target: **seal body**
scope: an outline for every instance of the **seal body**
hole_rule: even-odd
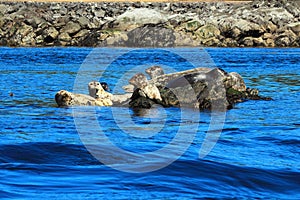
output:
[[[135,86],[135,88],[141,89],[139,91],[139,93],[140,95],[148,98],[153,100],[157,100],[162,101],[162,99],[159,90],[155,84],[152,84],[148,82],[146,75],[145,75],[141,73],[138,73],[132,77],[129,81],[129,83]]]
[[[90,96],[83,94],[78,94],[69,92],[65,90],[61,90],[55,94],[55,100],[58,106],[62,107],[67,106],[108,106],[112,105],[111,101],[107,101],[106,99],[96,99]]]
[[[96,81],[93,81],[88,84],[89,95],[94,98],[98,101],[101,101],[106,103],[106,106],[112,105],[113,104],[111,99],[113,95],[110,93],[104,90],[101,83]]]
[[[199,67],[194,69],[177,72],[168,74],[162,74],[149,80],[150,83],[154,84],[159,87],[164,87],[171,81],[186,75],[190,74],[194,74],[198,73],[201,74],[206,73],[212,70],[210,69],[212,68],[207,68]]]
[[[146,69],[145,71],[151,78],[152,79],[153,79],[164,74],[164,69],[163,71],[162,67],[158,66],[153,66],[151,67]]]

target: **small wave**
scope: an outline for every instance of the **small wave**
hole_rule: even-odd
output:
[[[24,144],[6,145],[0,145],[0,163],[22,163],[45,164],[68,165],[94,165],[100,163],[90,155],[84,146],[78,145],[59,143],[22,143]]]
[[[259,194],[280,198],[280,195],[295,194],[295,192],[300,192],[299,186],[300,184],[300,173],[298,172],[281,169],[274,170],[268,169],[263,169],[238,166],[206,160],[202,160],[200,161],[179,161],[164,169],[159,172],[167,176],[171,176],[184,177],[189,183],[188,187],[195,192],[203,190],[208,192],[209,196],[202,196],[205,197],[212,197],[211,194],[215,194],[217,198],[223,197],[230,198],[233,196],[242,196],[239,194],[244,194],[247,198],[247,192],[250,197],[260,196]]]
[[[259,137],[254,138],[260,141],[264,141],[273,143],[277,145],[286,145],[290,147],[294,146],[295,147],[300,147],[300,140],[296,139],[279,139],[275,137],[267,136],[263,136]]]

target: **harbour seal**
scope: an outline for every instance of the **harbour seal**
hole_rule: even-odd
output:
[[[96,81],[93,81],[89,82],[88,86],[89,94],[90,96],[95,98],[98,99],[111,99],[112,95],[112,94],[108,92],[103,88],[101,83]],[[104,85],[107,89],[108,87],[106,83],[105,82],[106,86]]]
[[[182,87],[187,86],[185,85],[190,84],[192,85],[198,82],[214,82],[223,80],[226,76],[227,74],[224,72],[225,71],[218,68],[215,68],[205,72],[201,71],[195,72],[188,74],[186,74],[182,76],[172,80],[166,85],[167,88],[171,88]]]
[[[160,93],[158,89],[155,85],[148,82],[146,75],[145,75],[142,73],[138,73],[132,77],[129,81],[129,83],[135,86],[135,88],[138,88],[140,92],[139,93],[140,95],[148,98],[153,100],[157,100],[162,101],[162,99]]]
[[[107,106],[111,105],[110,103],[105,100],[107,99],[96,99],[90,96],[83,94],[77,94],[69,92],[65,90],[61,90],[55,94],[55,100],[57,104],[59,107],[70,106]]]
[[[212,70],[210,69],[212,68],[208,68],[198,67],[200,68],[196,68],[188,70],[178,72],[167,74],[163,74],[154,78],[150,80],[149,79],[149,83],[154,84],[157,86],[161,87],[165,87],[169,82],[185,75],[197,73],[206,73]]]
[[[153,66],[148,68],[144,71],[152,78],[150,79],[153,79],[159,76],[164,75],[164,71],[162,67],[158,66]]]

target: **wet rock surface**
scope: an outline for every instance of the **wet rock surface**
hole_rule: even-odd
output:
[[[0,2],[0,46],[118,46],[143,47],[201,46],[236,47],[300,47],[300,7],[298,1],[276,0],[256,0],[250,3],[232,4],[223,2],[213,3],[151,3],[131,2],[71,3],[45,3],[23,2]]]

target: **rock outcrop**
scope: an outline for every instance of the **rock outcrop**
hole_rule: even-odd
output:
[[[165,107],[180,107],[195,108],[200,110],[225,111],[231,108],[236,104],[248,100],[272,100],[268,97],[260,97],[257,89],[253,89],[247,88],[243,79],[238,73],[234,72],[229,73],[219,68],[199,68],[168,74],[164,74],[162,68],[158,66],[147,68],[145,72],[152,75],[152,80],[147,80],[146,74],[138,73],[132,77],[129,81],[132,87],[132,92],[128,92],[124,94],[113,95],[104,90],[102,86],[107,87],[106,83],[101,83],[94,81],[88,83],[89,95],[72,93],[64,90],[59,91],[55,96],[55,101],[59,107],[70,106],[128,106],[134,109],[139,109],[150,108],[156,104]]]
[[[256,0],[250,3],[232,4],[224,2],[212,3],[195,2],[191,3],[178,3],[172,2],[168,3],[116,2],[84,3],[46,3],[24,2],[0,2],[0,46],[115,46],[138,47],[162,47],[185,46],[254,47],[300,47],[300,1],[274,0]]]
[[[196,68],[196,69],[184,71],[172,74],[166,74],[158,76],[154,79],[147,81],[150,84],[156,85],[160,93],[160,99],[151,98],[151,97],[144,94],[143,88],[137,87],[134,91],[128,106],[135,108],[151,108],[154,104],[158,104],[164,107],[185,107],[196,108],[202,110],[215,110],[224,111],[233,107],[237,103],[249,100],[272,100],[268,97],[260,97],[257,89],[253,89],[247,88],[243,79],[238,73],[234,72],[228,73],[221,69],[217,68],[213,69],[203,68]]]

